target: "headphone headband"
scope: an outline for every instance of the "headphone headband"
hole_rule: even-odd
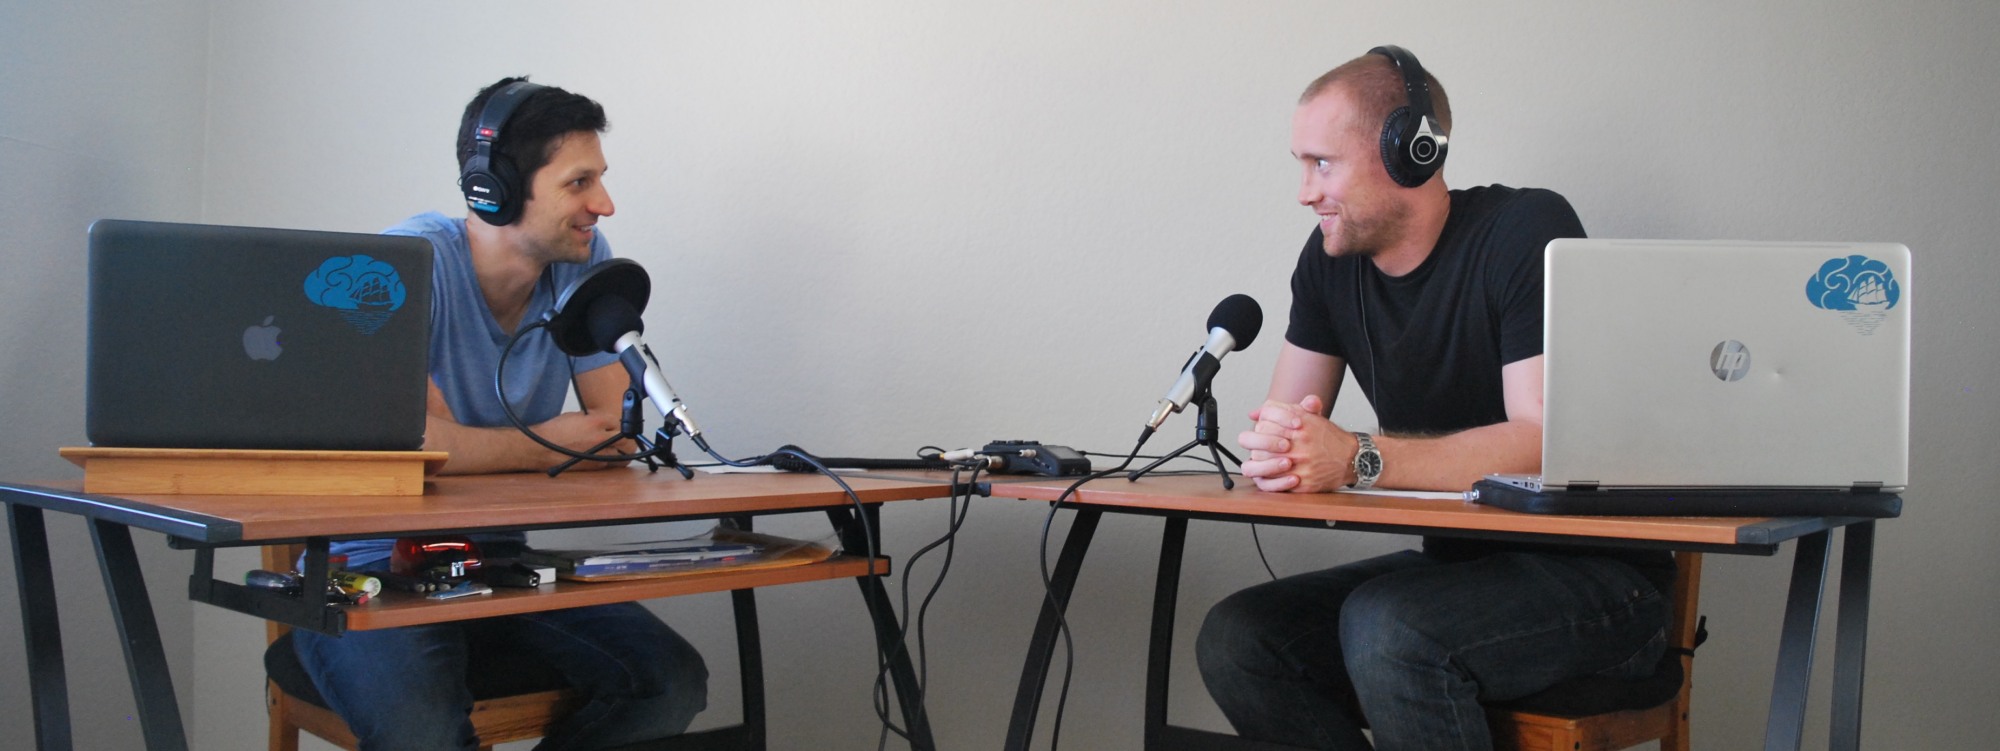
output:
[[[525,99],[545,87],[526,81],[517,81],[504,87],[490,96],[482,108],[480,116],[476,122],[473,134],[477,150],[490,154],[490,150],[499,139],[501,128]]]
[[[1398,45],[1384,45],[1370,49],[1370,54],[1379,54],[1391,60],[1396,66],[1403,79],[1407,102],[1412,115],[1435,120],[1427,77],[1425,71],[1414,55]]]

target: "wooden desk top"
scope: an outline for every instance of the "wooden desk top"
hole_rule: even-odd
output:
[[[539,473],[446,477],[431,479],[423,496],[248,496],[138,495],[118,497],[84,494],[78,480],[36,486],[0,484],[4,500],[114,521],[202,542],[221,543],[295,540],[307,537],[386,536],[433,531],[606,525],[679,517],[693,518],[842,506],[851,502],[834,482],[817,474],[698,474],[690,481],[669,470],[654,474],[635,468],[569,472],[554,478]],[[847,476],[846,480],[865,504],[949,496],[949,483]]]
[[[1596,517],[1529,514],[1454,500],[1432,500],[1347,493],[1301,494],[1260,492],[1239,477],[1235,490],[1224,490],[1216,474],[1149,476],[1132,483],[1117,475],[1086,484],[1067,502],[1100,507],[1148,512],[1186,512],[1198,515],[1257,517],[1328,522],[1330,526],[1369,525],[1409,528],[1411,532],[1465,532],[1597,538],[1727,546],[1770,545],[1851,521],[1837,518],[1658,517]],[[997,483],[992,486],[993,496],[1053,502],[1077,478],[1044,478],[1038,481]]]

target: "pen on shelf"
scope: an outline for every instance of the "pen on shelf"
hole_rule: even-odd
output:
[[[449,586],[444,584],[414,577],[386,572],[373,572],[372,575],[380,580],[387,587],[401,591],[412,592],[421,594],[443,589]]]

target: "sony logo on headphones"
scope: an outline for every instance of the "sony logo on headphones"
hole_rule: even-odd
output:
[[[470,186],[469,186],[472,191],[482,193],[488,193],[492,192],[488,189],[475,184]]]

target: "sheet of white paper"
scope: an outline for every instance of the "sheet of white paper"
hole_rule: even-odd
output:
[[[1461,501],[1465,498],[1462,492],[1435,491],[1388,490],[1382,489],[1369,489],[1365,490],[1345,490],[1340,492],[1369,495],[1412,498],[1430,500],[1446,500]]]

